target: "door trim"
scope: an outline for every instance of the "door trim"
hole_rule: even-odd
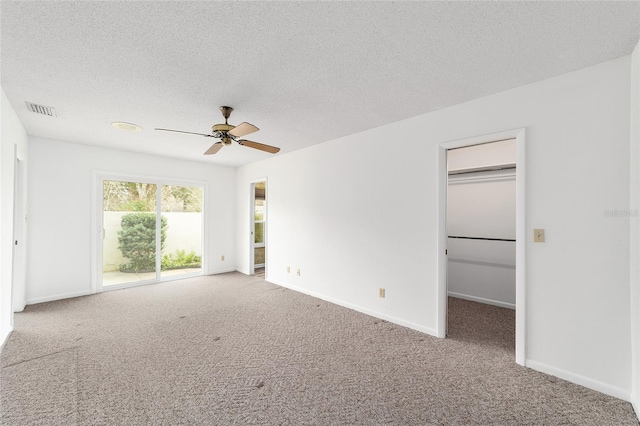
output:
[[[11,312],[22,312],[26,305],[26,274],[27,270],[26,263],[26,197],[26,182],[25,163],[18,153],[17,146],[14,145],[14,170],[13,193],[13,218],[12,241],[12,263],[11,286],[10,301],[11,299]],[[13,325],[13,314],[12,314],[11,325]]]
[[[448,175],[447,164],[447,150],[511,139],[516,139],[516,306],[516,335],[515,362],[525,367],[526,359],[526,226],[526,211],[525,182],[526,172],[525,151],[525,128],[518,128],[485,135],[440,143],[438,148],[438,271],[437,336],[442,338],[446,337],[447,311],[447,258],[446,254],[447,242],[446,216]]]
[[[259,178],[256,178],[249,181],[250,188],[249,195],[250,195],[249,206],[249,275],[255,275],[255,257],[254,226],[255,204],[255,184],[263,182],[265,183],[265,200],[268,200],[268,196],[269,186],[267,176]],[[265,205],[264,214],[265,219],[264,222],[264,230],[265,262],[264,266],[265,270],[265,279],[267,278],[268,268],[268,207],[268,201]]]

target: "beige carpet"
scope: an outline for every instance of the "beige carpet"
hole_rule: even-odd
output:
[[[54,424],[103,425],[271,424],[286,425],[411,425],[488,424],[511,425],[638,425],[630,404],[514,364],[512,311],[455,299],[450,300],[450,339],[439,339],[267,283],[263,279],[232,273],[129,289],[27,307],[24,313],[15,315],[15,330],[1,355],[1,423],[7,425]]]

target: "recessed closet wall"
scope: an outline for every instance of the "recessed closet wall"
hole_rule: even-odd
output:
[[[448,262],[448,291],[451,296],[515,309],[515,229],[516,195],[515,165],[516,159],[515,140],[508,140],[447,151],[449,176],[447,200]]]

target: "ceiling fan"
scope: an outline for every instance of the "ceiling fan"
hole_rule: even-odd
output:
[[[204,152],[204,155],[211,155],[217,153],[224,145],[230,145],[234,141],[241,145],[274,154],[279,152],[280,148],[244,139],[237,139],[259,130],[256,126],[246,122],[241,123],[237,126],[230,125],[227,120],[234,108],[227,106],[221,106],[220,109],[225,119],[225,123],[212,125],[212,134],[206,134],[169,129],[155,128],[155,130],[190,134],[216,138],[221,140],[213,144],[208,150]]]

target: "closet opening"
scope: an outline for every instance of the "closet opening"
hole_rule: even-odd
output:
[[[448,150],[447,155],[447,291],[448,295],[447,308],[448,337],[493,345],[512,352],[515,348],[515,319],[516,237],[515,233],[516,191],[516,170],[515,139]]]
[[[525,239],[524,214],[524,130],[517,130],[495,135],[441,144],[440,169],[442,173],[440,204],[440,241],[444,255],[440,259],[439,335],[446,338],[465,340],[494,347],[507,357],[522,365],[525,363],[524,290]]]

